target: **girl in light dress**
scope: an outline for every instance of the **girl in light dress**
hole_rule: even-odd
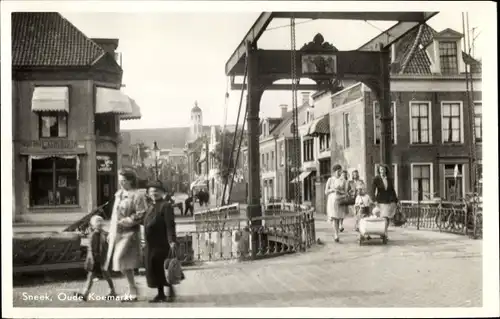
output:
[[[332,168],[332,176],[328,180],[326,184],[325,190],[325,194],[327,197],[327,211],[328,221],[332,223],[334,232],[334,238],[335,242],[339,242],[340,223],[344,218],[348,207],[344,205],[340,205],[340,199],[345,198],[346,194],[346,185],[347,181],[341,177],[342,172],[342,168],[339,164],[335,164]]]

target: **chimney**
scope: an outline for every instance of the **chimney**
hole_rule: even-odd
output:
[[[310,92],[302,92],[302,105],[306,105],[309,106],[310,102],[309,104],[310,96]]]
[[[281,113],[281,118],[284,118],[286,113],[287,113],[288,109],[288,105],[286,104],[282,104],[280,105]]]

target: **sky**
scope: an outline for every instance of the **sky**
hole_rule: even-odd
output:
[[[100,13],[62,12],[60,13],[90,38],[119,38],[119,45],[117,51],[122,53],[122,59],[124,92],[136,101],[141,108],[142,119],[122,121],[121,129],[159,128],[189,126],[190,112],[196,100],[203,113],[203,125],[222,125],[224,121],[224,112],[227,103],[227,124],[235,124],[241,91],[229,91],[229,100],[225,99],[228,81],[224,71],[226,62],[258,16],[260,12],[216,12]],[[311,41],[317,32],[340,50],[354,50],[394,24],[390,22],[318,20],[314,21],[296,20],[296,41],[298,50],[305,43]],[[278,19],[272,22],[258,43],[260,49],[290,49],[289,19]],[[261,102],[261,117],[279,116],[281,103],[291,105],[292,93],[288,91],[266,91]],[[439,32],[449,27],[462,33],[462,14],[459,7],[455,11],[442,11],[427,23]],[[484,9],[469,10],[469,29],[476,28],[475,55],[479,59],[484,51],[481,33],[486,26],[482,24],[481,15]]]

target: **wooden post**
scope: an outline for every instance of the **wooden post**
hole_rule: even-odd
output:
[[[247,76],[247,86],[248,90],[247,94],[248,112],[247,122],[248,134],[248,157],[249,179],[248,195],[247,216],[247,220],[262,216],[260,201],[261,194],[260,179],[260,160],[259,137],[259,119],[260,101],[263,93],[263,89],[260,85],[259,80],[257,52],[249,41],[247,44],[247,65],[248,69]],[[251,250],[252,248],[252,258],[255,258],[258,242],[257,233],[252,231]],[[262,221],[252,221],[252,226],[260,226]]]
[[[392,123],[391,106],[390,81],[390,66],[389,53],[388,49],[383,49],[382,44],[380,47],[380,58],[381,64],[379,82],[380,87],[379,95],[379,99],[381,127],[380,159],[380,162],[385,164],[388,167],[392,167],[392,138],[391,131]]]

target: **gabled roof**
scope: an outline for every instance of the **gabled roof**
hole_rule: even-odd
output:
[[[105,53],[104,49],[86,36],[77,28],[60,14],[56,12],[14,12],[12,15],[12,67],[89,67],[96,63]]]
[[[290,110],[285,113],[281,122],[273,128],[273,130],[269,133],[276,136],[282,133],[282,131],[293,119],[293,110]],[[299,113],[306,109],[306,108],[310,106],[306,104],[302,105],[297,108],[297,112]],[[300,122],[299,125],[300,127]]]
[[[427,52],[428,47],[436,37],[444,36],[461,37],[462,34],[448,28],[438,33],[433,28],[426,24],[422,24],[421,29],[417,28],[413,30],[400,39],[395,44],[395,55],[394,59],[395,65],[400,66],[390,71],[394,74],[412,74],[431,75],[431,65],[432,63],[431,58]],[[481,63],[463,52],[462,55],[465,63],[471,63],[471,73],[481,73]]]

